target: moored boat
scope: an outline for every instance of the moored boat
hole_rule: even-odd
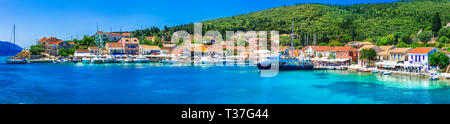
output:
[[[24,59],[7,59],[6,62],[8,64],[27,64],[28,62],[28,60]]]
[[[300,61],[292,59],[283,59],[275,60],[273,60],[278,58],[276,57],[268,57],[265,61],[258,63],[257,66],[260,70],[267,70],[272,68],[272,64],[278,62],[279,62],[279,70],[283,71],[284,70],[313,70],[314,68],[313,64],[309,61]]]
[[[393,73],[389,71],[390,72],[382,72],[382,75],[391,75]]]

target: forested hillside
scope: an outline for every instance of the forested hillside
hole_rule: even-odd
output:
[[[247,31],[251,30],[264,31],[278,30],[282,34],[291,32],[291,23],[294,22],[294,33],[301,35],[296,39],[296,45],[303,45],[307,36],[311,39],[316,33],[318,42],[323,44],[332,41],[337,41],[343,44],[350,41],[360,41],[367,40],[373,42],[379,42],[389,35],[396,37],[395,42],[387,42],[383,44],[397,44],[397,42],[404,42],[410,44],[417,36],[417,32],[422,29],[426,31],[431,30],[433,18],[438,13],[442,27],[450,22],[450,1],[446,0],[416,0],[414,1],[403,1],[391,3],[344,5],[346,6],[335,5],[313,4],[300,4],[292,6],[285,6],[247,14],[211,20],[203,22],[204,27],[204,31],[216,30],[221,32],[230,31]],[[149,29],[135,31],[134,34],[151,36],[156,35],[163,35],[169,38],[172,33],[179,30],[185,30],[191,33],[193,32],[193,23],[189,24],[172,27],[166,27],[162,30]]]

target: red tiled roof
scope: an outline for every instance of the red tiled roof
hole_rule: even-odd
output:
[[[131,33],[122,33],[122,36],[131,36]]]
[[[283,52],[287,50],[285,49],[290,49],[290,47],[288,46],[279,46],[279,52]]]
[[[39,42],[43,42],[47,41],[47,38],[45,37],[37,41]]]
[[[97,50],[99,48],[97,47],[88,47],[89,50]]]
[[[432,50],[436,48],[433,47],[420,47],[416,48],[410,51],[409,53],[417,53],[421,54],[424,53],[428,53],[432,51]]]
[[[390,49],[396,46],[393,45],[391,46],[378,46],[384,51]]]
[[[87,49],[76,49],[76,53],[77,52],[89,53],[90,51]]]
[[[301,50],[296,49],[298,50],[293,50],[293,55],[296,56],[300,56]]]
[[[144,37],[148,40],[151,40],[155,37],[151,36]]]
[[[122,34],[118,33],[108,33],[110,32],[104,34],[108,35],[119,36]]]
[[[106,43],[105,47],[112,48],[123,48],[122,44],[120,43]]]
[[[63,42],[64,41],[53,41],[49,43],[47,44],[59,44]]]
[[[344,46],[346,47],[332,47],[330,51],[359,51],[357,49],[349,46]]]
[[[411,50],[413,49],[410,48],[396,48],[391,51],[389,52],[396,53],[406,53]]]
[[[104,34],[104,32],[102,31],[97,31],[98,34]]]
[[[162,49],[158,46],[142,45],[140,46],[144,49],[155,50],[160,50]]]
[[[68,42],[68,43],[74,45],[72,44],[76,44],[72,42]]]
[[[49,43],[53,42],[57,42],[60,41],[60,40],[54,37],[52,37],[48,38],[45,42],[51,42]]]
[[[310,48],[311,47],[314,51],[318,51],[323,52],[328,51],[332,48],[328,46],[308,46],[302,49],[302,51],[304,51]]]

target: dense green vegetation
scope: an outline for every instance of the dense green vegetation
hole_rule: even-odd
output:
[[[41,46],[43,45],[32,45],[30,48],[30,52],[34,55],[39,55],[44,52],[45,52],[45,49]]]
[[[439,52],[435,52],[430,55],[430,65],[439,67],[441,69],[446,69],[446,68],[450,63],[450,59],[445,53]]]
[[[86,34],[83,38],[83,39],[80,40],[76,39],[71,40],[73,41],[68,41],[66,42],[71,42],[76,43],[75,48],[76,49],[87,49],[89,47],[97,47],[97,43],[96,45],[94,37],[86,36]]]
[[[306,45],[307,41],[310,45],[315,33],[317,37],[317,44],[329,43],[333,41],[332,45],[340,44],[344,44],[351,41],[366,41],[373,42],[379,45],[396,45],[401,42],[410,45],[414,42],[419,40],[425,42],[430,40],[429,34],[434,32],[435,36],[439,36],[440,27],[450,22],[450,1],[446,0],[417,0],[413,1],[403,1],[391,3],[367,4],[345,5],[347,6],[316,4],[300,4],[292,6],[285,6],[247,14],[211,20],[203,22],[203,31],[217,30],[224,35],[226,31],[247,31],[251,30],[262,31],[269,31],[276,30],[283,34],[291,33],[291,25],[294,21],[294,32],[300,36],[295,38],[294,45],[297,46]],[[173,32],[184,30],[192,34],[194,23],[172,27],[166,27],[162,30],[155,27],[148,29],[132,32],[137,36],[165,36],[169,39]],[[285,38],[281,37],[281,45],[287,45],[291,38]],[[422,29],[423,33],[417,34]],[[437,41],[440,41],[440,36]]]
[[[375,50],[373,49],[363,49],[362,51],[361,49],[361,54],[360,59],[364,60],[375,61],[376,59],[377,54]]]

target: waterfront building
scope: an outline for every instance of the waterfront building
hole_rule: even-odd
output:
[[[101,54],[99,52],[99,48],[97,47],[88,47],[88,49],[92,55],[96,55]]]
[[[191,44],[190,48],[191,50],[192,55],[196,55],[209,56],[209,50],[204,46],[206,45],[200,44]]]
[[[362,60],[359,58],[361,55],[361,51],[363,50],[367,50],[372,49],[377,53],[382,52],[382,49],[379,47],[375,45],[366,45],[362,46],[362,47],[358,49],[358,65],[362,66],[363,67],[367,66],[368,62],[368,60]]]
[[[357,51],[358,51],[357,49],[349,46],[344,46],[346,47],[332,47],[331,50],[332,54],[336,57],[334,58],[341,59],[345,59],[352,61],[357,61],[358,59]]]
[[[330,54],[330,51],[332,47],[326,46],[309,46],[305,47],[301,50],[302,54],[308,56],[308,57],[321,58],[328,58]]]
[[[136,38],[123,38],[119,40],[119,43],[121,43],[125,51],[125,54],[130,55],[137,55],[141,52],[139,52],[140,46],[139,48],[140,43],[139,45],[139,40]]]
[[[396,48],[396,46],[392,45],[390,46],[380,46],[380,48],[384,51],[388,50],[392,50]]]
[[[408,53],[408,60],[410,64],[419,64],[423,66],[424,67],[419,70],[426,69],[426,67],[429,71],[431,68],[429,65],[429,58],[430,54],[431,54],[438,51],[439,50],[433,47],[419,47],[412,50]]]
[[[77,49],[76,51],[75,49],[74,56],[77,60],[81,60],[84,56],[85,57],[91,56],[91,54],[89,50],[87,49]]]
[[[120,43],[106,43],[105,46],[105,48],[108,54],[111,55],[124,55],[125,53],[125,51],[123,45]]]
[[[47,38],[45,37],[37,41],[38,46],[39,45],[41,45],[45,44],[46,40],[47,42]]]
[[[373,43],[369,42],[363,42],[353,41],[348,43],[344,46],[348,46],[353,47],[358,49],[366,45],[375,45]]]
[[[47,54],[57,56],[60,49],[64,48],[65,49],[69,49],[73,47],[74,47],[75,43],[63,41],[53,41],[49,42],[44,44],[46,44],[44,49]]]
[[[380,47],[382,51],[378,52],[377,53],[377,60],[381,61],[388,60],[389,60],[390,52],[392,50],[396,48],[394,45],[390,45],[392,46],[380,46]]]
[[[131,33],[117,32],[118,33],[111,32],[107,32],[99,31],[95,34],[97,35],[101,35],[105,37],[103,38],[106,38],[106,41],[118,42],[120,39],[125,38],[133,37]]]
[[[392,61],[401,61],[405,62],[408,61],[408,53],[413,49],[411,48],[397,48],[393,49],[391,52],[390,50],[389,60]]]
[[[222,56],[224,55],[224,51],[222,47],[221,49],[221,45],[205,45],[206,49],[208,49],[210,54],[212,57],[217,56]]]
[[[175,49],[176,47],[177,49],[177,45],[175,44],[163,44],[162,53],[165,54],[172,54]]]
[[[140,49],[142,55],[158,55],[162,53],[161,48],[158,46],[142,45],[140,45],[141,49],[141,51]]]

